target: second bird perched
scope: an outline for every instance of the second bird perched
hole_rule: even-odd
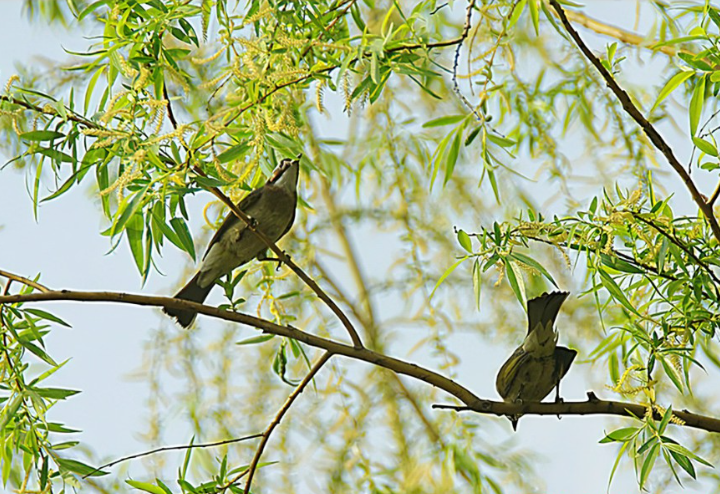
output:
[[[197,274],[173,297],[202,303],[208,295],[217,279],[266,252],[268,247],[259,237],[249,230],[244,222],[230,212],[210,242]],[[266,235],[272,242],[276,242],[289,231],[294,221],[297,201],[297,186],[299,171],[299,159],[283,159],[265,184],[249,194],[238,203],[238,208],[254,220],[258,229]],[[186,328],[191,325],[198,313],[192,310],[165,308],[163,312],[175,318],[180,325]]]
[[[527,302],[528,324],[528,332],[523,342],[507,360],[499,370],[496,381],[496,389],[505,402],[516,403],[541,402],[555,387],[557,391],[556,401],[559,401],[559,383],[568,371],[577,353],[575,350],[557,345],[558,335],[554,328],[555,320],[562,304],[569,294],[565,292],[546,293]],[[515,431],[520,415],[508,416]]]

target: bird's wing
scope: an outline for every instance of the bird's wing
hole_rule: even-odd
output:
[[[556,365],[557,378],[558,382],[563,378],[568,371],[573,361],[577,354],[577,351],[575,350],[560,346],[556,347],[554,352]]]
[[[506,361],[498,372],[496,379],[496,389],[502,398],[507,401],[514,401],[521,390],[518,388],[521,384],[517,377],[518,371],[524,367],[530,357],[520,346],[514,352]]]
[[[203,256],[203,260],[205,260],[213,245],[230,229],[239,222],[242,221],[231,211],[230,211],[223,222],[220,227],[215,233],[208,245],[204,255]],[[240,201],[237,206],[241,211],[246,212],[253,204],[257,202],[260,197],[261,192],[261,188],[259,188],[254,190]]]

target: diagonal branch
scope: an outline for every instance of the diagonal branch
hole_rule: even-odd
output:
[[[636,417],[645,415],[648,406],[642,404],[599,400],[593,393],[585,402],[536,403],[507,403],[481,399],[471,391],[456,382],[429,369],[364,348],[358,348],[314,335],[291,326],[282,326],[260,318],[237,312],[233,312],[180,299],[115,292],[92,292],[62,290],[39,293],[0,296],[0,304],[10,303],[52,301],[69,301],[108,302],[182,309],[190,309],[214,318],[242,323],[259,329],[266,333],[293,339],[313,347],[325,350],[331,355],[337,354],[378,366],[413,378],[442,389],[462,402],[464,406],[440,405],[439,408],[450,408],[458,411],[471,410],[480,413],[502,415],[524,414],[547,415],[579,415],[598,414]],[[672,412],[684,422],[684,426],[720,433],[720,419],[684,411]]]
[[[583,54],[599,72],[624,109],[636,122],[642,129],[656,148],[663,154],[672,168],[680,177],[689,191],[693,199],[705,217],[711,228],[715,238],[720,242],[720,226],[714,214],[712,206],[699,191],[682,164],[678,161],[671,148],[650,122],[644,116],[633,102],[627,92],[622,89],[610,73],[600,61],[590,50],[570,23],[564,10],[556,0],[550,0],[551,5],[557,13],[563,25]]]
[[[245,223],[247,228],[259,238],[268,248],[272,250],[279,260],[289,268],[322,300],[339,319],[349,334],[354,346],[358,348],[363,347],[361,340],[352,323],[344,312],[337,305],[320,287],[313,279],[291,260],[291,258],[273,242],[259,229],[249,216],[245,213],[235,204],[221,191],[216,187],[211,187],[206,189],[214,195],[230,209],[239,219]],[[207,176],[199,167],[193,165],[193,170],[198,174],[202,176]]]
[[[25,285],[36,289],[42,292],[47,292],[52,290],[39,283],[30,279],[20,276],[0,269],[0,276],[7,278],[10,280],[19,282]]]
[[[161,296],[150,296],[118,292],[97,292],[60,290],[41,293],[0,296],[0,304],[24,302],[60,301],[108,302],[179,309],[190,309],[204,315],[224,320],[238,322],[261,330],[266,333],[286,337],[329,352],[369,363],[420,380],[445,391],[469,406],[478,403],[481,399],[468,389],[448,378],[429,369],[361,347],[355,347],[309,333],[291,326],[282,326],[260,318],[239,312],[234,312],[185,300]]]
[[[295,390],[291,393],[282,407],[268,426],[262,435],[262,439],[259,445],[248,469],[228,484],[228,487],[233,484],[243,475],[247,472],[249,473],[244,492],[245,494],[249,494],[253,478],[264,449],[267,444],[274,429],[278,426],[284,416],[290,408],[295,400],[305,389],[319,371],[332,356],[332,352],[328,351],[322,355],[320,359],[315,363],[309,372]]]

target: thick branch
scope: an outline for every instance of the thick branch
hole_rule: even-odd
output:
[[[680,177],[689,191],[694,201],[702,212],[709,224],[716,239],[720,242],[720,226],[713,212],[713,208],[698,190],[684,166],[678,160],[670,147],[654,127],[643,115],[633,102],[630,97],[618,84],[610,73],[600,61],[590,50],[570,23],[563,9],[557,0],[550,0],[550,3],[557,13],[563,25],[583,54],[599,72],[622,105],[623,109],[630,115],[643,130],[653,144],[666,158],[670,165]]]
[[[481,399],[465,387],[429,369],[363,348],[357,348],[305,332],[291,326],[283,326],[249,315],[225,310],[175,298],[148,296],[116,292],[89,292],[62,290],[31,294],[0,296],[0,304],[9,303],[51,301],[69,301],[108,302],[182,309],[190,309],[214,318],[242,323],[262,330],[267,333],[294,339],[313,347],[323,349],[331,353],[366,362],[419,380],[443,390],[463,402],[466,406],[444,405],[435,405],[435,408],[450,408],[458,411],[471,410],[479,413],[501,415],[522,413],[528,415],[575,415],[604,414],[642,417],[648,408],[641,404],[599,400],[591,393],[587,402],[539,403],[515,404]],[[686,411],[676,411],[675,415],[685,422],[685,426],[720,433],[720,419],[700,415]]]
[[[225,310],[176,298],[141,295],[117,292],[93,292],[62,290],[22,295],[0,296],[0,304],[7,303],[51,301],[68,301],[105,302],[184,309],[191,309],[201,314],[220,319],[242,323],[259,329],[264,332],[293,339],[313,347],[323,349],[335,354],[370,363],[397,373],[407,375],[443,390],[450,394],[469,406],[474,406],[482,400],[469,390],[454,381],[435,372],[401,360],[360,347],[355,347],[317,336],[290,326],[283,326],[249,315]]]
[[[527,403],[523,404],[499,402],[488,400],[481,400],[476,406],[432,405],[437,409],[449,409],[457,411],[472,411],[483,414],[506,415],[522,414],[529,415],[615,415],[629,417],[643,417],[649,409],[646,405],[633,403],[601,400],[596,397],[594,393],[588,391],[588,401],[580,401],[549,403]],[[714,432],[720,432],[720,419],[696,414],[686,410],[680,411],[673,411],[673,415],[684,422],[683,426]],[[654,409],[654,418],[658,420],[662,419],[662,414]]]

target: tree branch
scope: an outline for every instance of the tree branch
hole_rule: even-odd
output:
[[[261,240],[276,255],[278,259],[293,271],[329,308],[339,319],[349,334],[354,346],[358,348],[363,348],[362,342],[352,323],[344,312],[335,303],[320,287],[314,280],[292,261],[290,257],[273,242],[253,223],[252,219],[235,204],[221,191],[216,187],[212,187],[206,189],[214,195],[230,209],[239,219],[245,223],[247,228]],[[207,175],[198,167],[193,164],[193,170],[201,176]]]
[[[610,73],[600,61],[590,50],[570,23],[564,10],[556,0],[550,0],[550,3],[557,13],[563,25],[583,54],[600,73],[610,89],[621,103],[623,108],[636,122],[642,129],[656,148],[664,155],[670,165],[680,177],[689,191],[693,199],[707,220],[716,239],[720,242],[720,226],[714,214],[713,209],[696,187],[689,174],[675,156],[672,150],[655,128],[643,115],[633,102],[628,94],[618,84]]]
[[[436,409],[450,409],[458,412],[467,411],[473,411],[481,414],[512,415],[520,413],[526,415],[615,415],[629,417],[644,417],[648,410],[648,405],[633,403],[601,400],[592,392],[588,392],[588,401],[580,401],[549,403],[526,403],[522,404],[499,402],[488,400],[482,400],[475,406],[461,406],[438,404],[432,406]],[[685,427],[695,428],[711,432],[720,432],[720,419],[696,414],[686,410],[680,411],[673,410],[673,415],[683,421]],[[662,414],[654,408],[653,415],[656,420],[662,420]]]
[[[2,270],[0,270],[0,276],[16,281],[28,286],[36,289],[42,292],[47,292],[52,290],[37,282],[21,276]]]
[[[82,476],[84,480],[106,468],[109,468],[123,462],[152,455],[163,452],[201,448],[207,448],[214,447],[246,441],[262,437],[262,433],[231,439],[207,443],[192,444],[160,447],[155,449],[127,456],[117,459],[98,467],[91,472]]]
[[[400,374],[407,375],[443,390],[450,394],[469,406],[479,403],[481,399],[469,390],[456,382],[429,369],[361,347],[355,347],[311,334],[291,326],[282,326],[257,317],[242,313],[225,310],[185,300],[168,297],[150,296],[118,292],[96,292],[61,290],[43,293],[23,294],[0,296],[0,304],[7,303],[53,301],[77,301],[122,303],[145,306],[152,306],[179,309],[190,309],[204,315],[224,320],[237,322],[260,329],[264,332],[293,339],[313,347],[379,366]]]
[[[654,52],[658,51],[670,57],[676,56],[678,52],[686,53],[693,56],[698,55],[690,50],[680,49],[674,46],[665,45],[657,47],[653,46],[660,41],[649,40],[635,33],[603,22],[578,12],[566,11],[566,15],[568,19],[596,33],[608,36],[626,44],[647,48]]]
[[[284,416],[290,408],[295,400],[305,389],[319,371],[332,356],[332,352],[328,351],[322,355],[320,359],[314,364],[310,371],[296,388],[289,396],[284,404],[262,435],[262,439],[247,471],[242,473],[239,477],[229,483],[228,487],[236,482],[238,478],[248,472],[249,473],[244,492],[250,494],[251,484],[259,462],[265,447],[267,444],[273,431],[281,421]]]
[[[521,413],[527,415],[580,415],[597,414],[642,417],[647,410],[647,406],[641,404],[599,400],[591,392],[586,402],[536,403],[507,403],[481,399],[462,385],[429,369],[364,348],[358,348],[308,333],[291,326],[283,326],[246,314],[221,309],[175,298],[139,295],[119,292],[92,292],[61,290],[49,292],[0,296],[0,304],[26,302],[59,301],[109,302],[192,310],[211,317],[241,323],[260,329],[264,332],[293,339],[313,347],[323,349],[329,352],[372,364],[416,379],[441,389],[461,401],[466,406],[446,405],[434,405],[434,408],[447,408],[459,411],[470,410],[486,414],[504,415]],[[684,410],[672,413],[685,422],[684,426],[720,433],[720,419],[700,415]]]

